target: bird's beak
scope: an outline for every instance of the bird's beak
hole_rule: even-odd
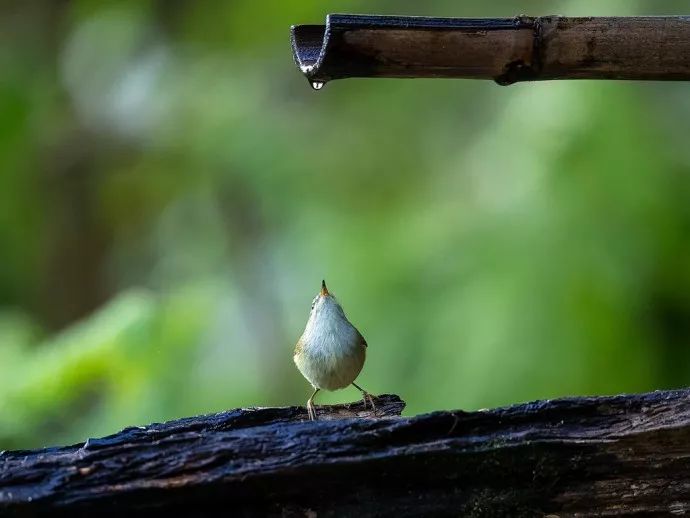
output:
[[[320,293],[321,296],[328,296],[329,294],[329,292],[326,286],[325,280],[322,280],[322,283]]]

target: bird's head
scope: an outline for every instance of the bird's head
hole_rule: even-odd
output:
[[[344,313],[341,307],[333,295],[329,292],[324,279],[323,279],[321,286],[321,288],[319,292],[312,301],[311,312],[311,318],[314,318],[318,316],[323,316],[331,313],[336,312],[344,316]]]

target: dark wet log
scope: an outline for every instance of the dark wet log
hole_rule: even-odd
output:
[[[353,77],[444,78],[492,79],[503,85],[532,80],[561,79],[690,80],[690,16],[642,17],[585,17],[575,18],[556,16],[532,17],[523,16],[510,19],[478,19],[343,15],[328,15],[326,25],[296,25],[291,30],[294,60],[311,83],[318,85],[331,80]]]
[[[322,409],[322,421],[308,422],[304,408],[247,409],[128,429],[115,435],[74,446],[36,451],[4,452],[0,457],[0,515],[7,516],[67,515],[72,516],[175,516],[180,513],[197,516],[337,516],[545,516],[581,516],[664,515],[690,512],[690,391],[682,390],[623,396],[570,398],[475,412],[440,412],[408,418],[396,416],[405,405],[395,396],[382,396],[377,400],[381,418],[375,418],[358,403]]]

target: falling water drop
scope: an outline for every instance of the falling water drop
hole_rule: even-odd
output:
[[[323,88],[325,84],[324,82],[320,81],[313,81],[312,80],[311,85],[314,90],[319,90]]]

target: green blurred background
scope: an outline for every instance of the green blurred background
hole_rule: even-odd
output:
[[[371,346],[359,383],[373,393],[399,393],[408,403],[407,414],[450,408],[473,409],[562,395],[631,392],[688,385],[690,374],[690,85],[681,83],[547,82],[500,87],[490,82],[438,80],[345,80],[313,92],[292,62],[288,29],[292,23],[322,23],[328,11],[455,16],[681,14],[685,2],[623,1],[614,2],[300,1],[40,1],[3,2],[0,16],[0,450],[74,442],[132,425],[243,406],[304,404],[311,390],[292,363],[292,351],[323,277]],[[355,389],[320,395],[320,403],[358,399]]]

